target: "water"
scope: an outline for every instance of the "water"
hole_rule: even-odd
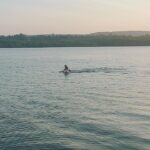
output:
[[[108,48],[50,48],[28,49],[0,49],[0,149],[3,150],[88,150],[149,150],[150,148],[150,62],[150,47],[132,47],[114,48],[110,47]],[[63,64],[67,64],[73,72],[66,76],[60,72],[63,68]]]

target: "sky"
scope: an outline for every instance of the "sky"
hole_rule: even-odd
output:
[[[83,34],[96,32],[117,31],[150,31],[150,0],[0,0],[0,35],[9,35],[22,33],[25,34]]]

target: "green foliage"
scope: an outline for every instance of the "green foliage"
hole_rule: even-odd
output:
[[[87,47],[106,46],[150,46],[150,35],[140,36],[128,36],[108,35],[41,35],[29,36],[21,34],[17,35],[11,36],[0,36],[0,47],[3,48],[8,48],[35,47]]]

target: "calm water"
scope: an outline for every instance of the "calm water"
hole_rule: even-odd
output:
[[[136,47],[112,48],[50,48],[28,49],[0,49],[0,150],[87,150],[150,150],[150,60],[150,47]],[[74,72],[66,76],[58,71],[63,69],[63,64],[67,64]]]

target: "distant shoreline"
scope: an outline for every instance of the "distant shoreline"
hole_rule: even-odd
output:
[[[131,31],[125,32],[126,31],[122,32],[104,32],[96,33],[81,35],[65,35],[61,34],[39,35],[26,35],[22,34],[7,36],[0,36],[0,48],[39,48],[58,47],[116,47],[135,46],[150,46],[150,31],[146,32],[142,31],[141,32],[135,31],[136,32]]]
[[[29,49],[31,49],[34,48],[32,49],[36,48],[34,49],[43,48],[107,48],[111,47],[109,48],[113,47],[111,48],[115,47],[113,48],[117,47],[115,48],[119,47],[117,48],[122,47],[122,48],[125,47],[150,47],[150,45],[148,46],[77,46],[71,47],[73,46],[68,47],[70,46],[62,47],[64,46],[60,47],[55,47],[57,46],[53,47],[0,47],[0,49],[9,49],[7,48],[12,49],[25,49],[23,48]]]

